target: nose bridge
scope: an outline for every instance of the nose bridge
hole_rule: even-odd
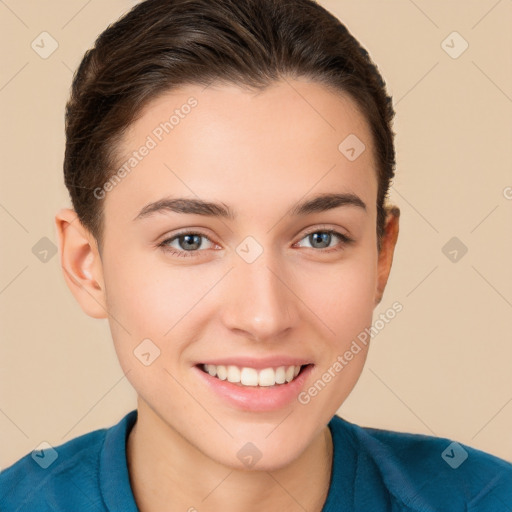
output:
[[[270,251],[264,251],[256,260],[250,263],[240,258],[231,274],[228,294],[229,298],[224,311],[224,321],[227,327],[231,329],[243,330],[252,338],[261,340],[276,337],[289,328],[294,326],[298,319],[294,294],[288,289],[286,279],[277,258],[272,256]]]

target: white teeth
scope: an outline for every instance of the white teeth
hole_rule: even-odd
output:
[[[275,371],[271,368],[267,368],[265,369],[264,369],[259,372],[258,381],[259,386],[271,386],[275,385]]]
[[[241,372],[239,368],[235,366],[230,365],[228,368],[227,379],[229,382],[236,383],[240,382],[241,378]]]
[[[209,365],[203,365],[203,368],[208,374],[221,380],[226,380],[232,383],[239,383],[244,386],[256,386],[269,387],[278,384],[282,384],[290,382],[300,373],[301,366],[281,366],[274,369],[270,367],[258,371],[254,368],[246,367],[240,368],[233,365],[226,366],[222,365]]]
[[[240,381],[242,385],[249,386],[257,386],[258,384],[258,371],[252,368],[248,368],[244,367],[241,371]]]
[[[226,380],[227,376],[227,371],[226,367],[222,365],[218,365],[217,368],[217,377],[221,380]]]
[[[275,380],[276,384],[283,384],[286,380],[286,376],[285,378],[286,372],[286,368],[283,366],[276,368],[275,376]]]

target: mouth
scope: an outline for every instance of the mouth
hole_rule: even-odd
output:
[[[193,372],[205,388],[207,395],[217,402],[239,410],[250,412],[267,412],[278,411],[293,405],[301,391],[311,379],[315,366],[310,360],[286,355],[276,355],[262,358],[235,356],[227,357],[199,362],[193,366]]]
[[[295,365],[272,367],[258,369],[250,367],[241,367],[232,365],[198,364],[198,368],[212,377],[222,381],[226,381],[241,387],[273,387],[285,385],[295,380],[310,364],[302,365]]]

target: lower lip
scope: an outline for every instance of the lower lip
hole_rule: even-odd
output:
[[[288,405],[295,400],[296,400],[306,380],[312,371],[313,365],[311,364],[304,368],[301,372],[295,379],[288,383],[265,387],[256,386],[252,387],[237,385],[225,380],[223,381],[206,373],[195,365],[192,369],[198,373],[199,378],[203,380],[209,388],[231,405],[242,410],[257,412],[272,411],[278,410]]]

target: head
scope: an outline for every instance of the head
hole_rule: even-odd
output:
[[[393,109],[382,79],[368,54],[338,20],[311,0],[145,0],[103,32],[85,55],[75,75],[66,112],[66,146],[64,173],[74,210],[64,209],[56,216],[62,265],[67,283],[85,312],[94,318],[108,318],[119,361],[148,412],[211,459],[233,466],[243,466],[236,453],[249,441],[262,452],[260,467],[273,468],[285,465],[305,450],[351,392],[364,366],[368,344],[310,401],[299,400],[299,394],[320,378],[371,323],[373,311],[384,293],[398,233],[398,210],[385,203],[395,165],[392,127]],[[224,396],[211,386],[202,364],[275,367],[281,363],[303,366],[292,400],[278,398],[271,404]]]

